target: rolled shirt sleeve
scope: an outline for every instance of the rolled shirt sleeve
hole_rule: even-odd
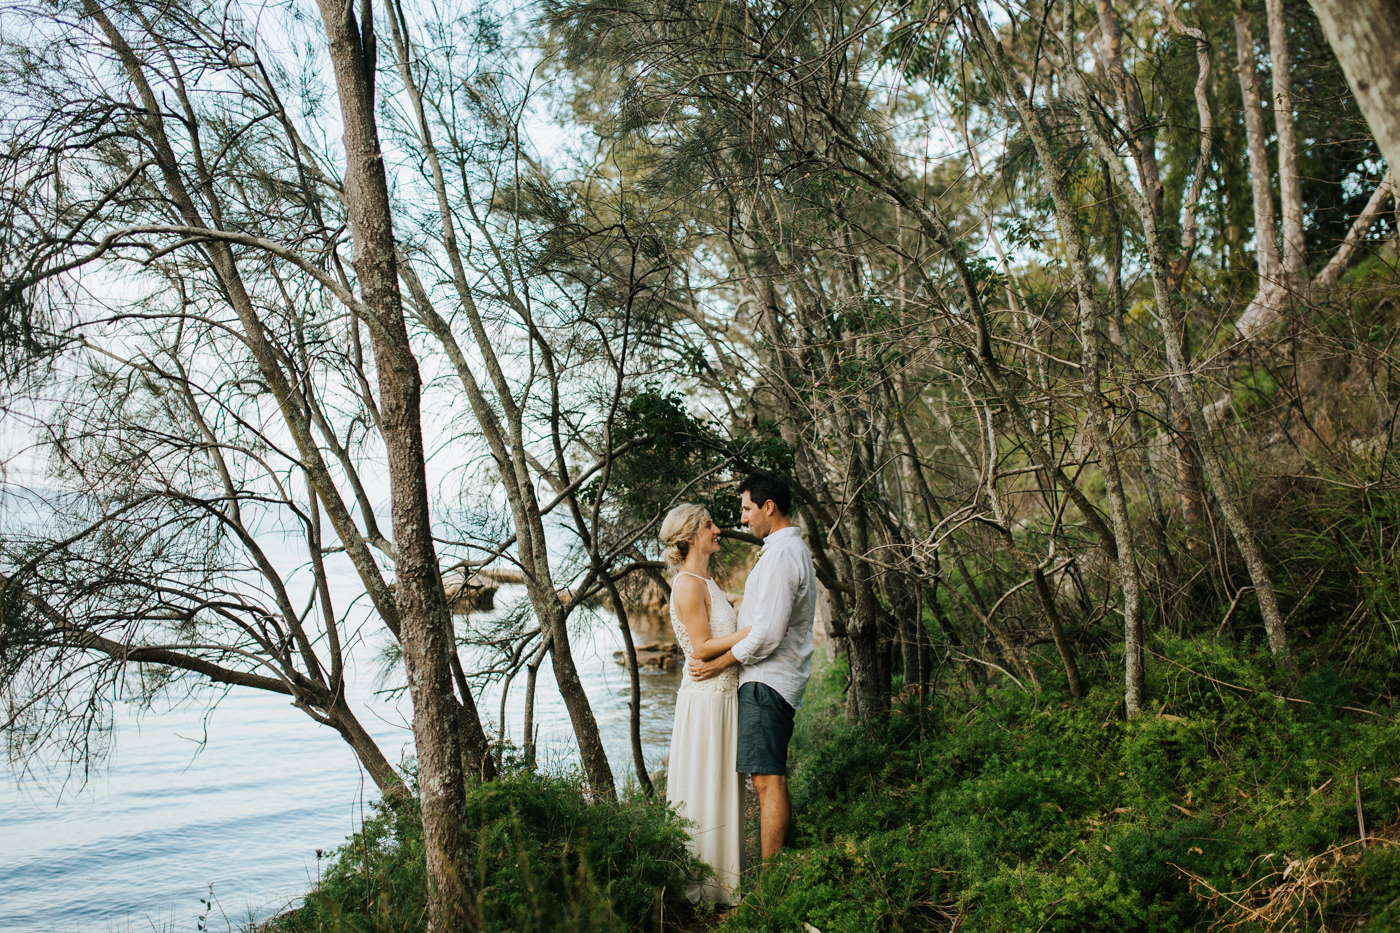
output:
[[[730,649],[740,664],[750,664],[765,659],[777,649],[787,631],[795,597],[801,582],[801,572],[792,554],[775,548],[762,555],[745,585],[745,598],[741,608],[740,627],[752,624],[752,631]]]

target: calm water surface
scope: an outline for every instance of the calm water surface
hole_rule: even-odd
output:
[[[83,787],[42,776],[21,780],[14,772],[0,773],[0,931],[19,933],[92,933],[194,930],[201,913],[209,930],[237,930],[251,918],[264,918],[294,903],[318,875],[316,849],[332,849],[357,827],[377,794],[347,746],[332,730],[318,726],[280,697],[235,689],[208,716],[200,704],[137,715],[131,708],[118,711],[112,758]],[[603,617],[577,641],[575,656],[619,784],[631,776],[627,676],[611,657],[622,641],[611,618]],[[406,701],[376,700],[372,694],[372,674],[362,656],[357,712],[392,761],[412,752]],[[575,766],[578,750],[547,664],[541,670],[536,705],[542,765],[557,770]],[[667,753],[679,673],[651,673],[642,676],[644,748],[653,770]],[[523,674],[507,698],[507,734],[519,743],[523,712]],[[499,719],[499,686],[478,699],[484,718]],[[499,598],[508,602],[519,588],[506,587]],[[200,903],[213,889],[212,913]]]

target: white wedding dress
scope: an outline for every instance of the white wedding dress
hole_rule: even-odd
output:
[[[695,682],[686,670],[677,698],[667,781],[667,797],[681,816],[691,821],[691,850],[714,870],[713,880],[685,892],[692,903],[702,900],[728,905],[736,904],[742,853],[742,782],[735,770],[737,755],[737,701],[738,667],[733,665],[709,680]],[[711,638],[724,637],[737,631],[737,615],[715,581],[706,579],[711,605],[709,621]],[[676,639],[687,656],[693,650],[687,631],[677,616],[673,599],[670,612]]]

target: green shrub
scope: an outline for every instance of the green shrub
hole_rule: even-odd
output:
[[[665,805],[638,795],[617,803],[590,802],[580,781],[570,778],[513,774],[470,787],[466,803],[468,830],[474,842],[476,907],[488,931],[607,933],[652,927],[664,902],[680,905],[685,887],[699,878],[704,868],[685,850],[686,828]],[[385,933],[425,929],[426,884],[420,815],[414,798],[376,802],[373,815],[331,858],[330,867],[301,907],[277,922],[284,933]]]

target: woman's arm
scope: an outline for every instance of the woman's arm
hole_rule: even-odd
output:
[[[708,661],[725,653],[749,633],[751,626],[747,626],[732,634],[721,638],[710,638],[703,645],[695,644],[692,635],[693,656],[703,661]]]
[[[692,656],[704,660],[709,660],[725,653],[749,632],[748,626],[730,635],[719,638],[712,638],[709,623],[709,611],[706,598],[708,589],[697,577],[682,575],[672,583],[672,593],[678,618],[685,627],[692,645]]]

